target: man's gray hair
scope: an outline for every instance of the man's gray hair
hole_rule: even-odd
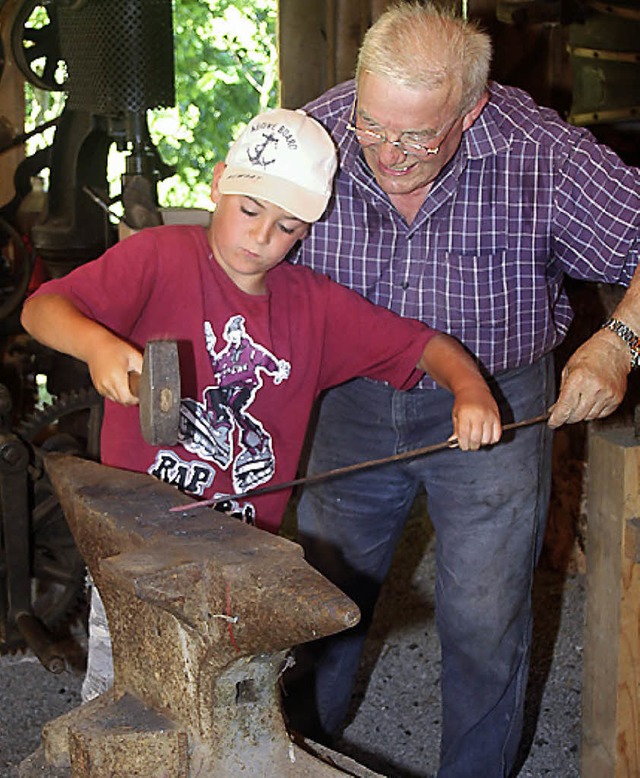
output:
[[[368,30],[360,48],[356,70],[356,80],[364,70],[407,87],[433,89],[445,84],[460,84],[460,114],[468,112],[480,98],[487,84],[492,52],[490,37],[473,23],[455,15],[451,10],[438,8],[431,3],[399,2],[386,10]]]

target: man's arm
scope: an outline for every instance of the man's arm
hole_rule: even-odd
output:
[[[137,349],[111,332],[101,324],[85,316],[72,302],[62,295],[43,293],[27,300],[22,311],[21,322],[26,331],[46,346],[84,361],[88,366],[96,390],[102,395],[114,401],[127,405],[137,404],[138,400],[130,391],[128,376],[129,372],[141,372],[143,357]]]
[[[472,358],[459,342],[448,335],[440,333],[429,340],[419,362],[418,367],[425,371],[442,387],[452,392],[454,396],[453,417],[454,434],[458,439],[459,447],[463,450],[476,450],[481,446],[498,442],[501,435],[501,427],[499,410],[488,386]]]
[[[553,407],[549,422],[550,427],[558,427],[563,424],[606,417],[618,407],[624,397],[627,386],[627,377],[631,368],[631,353],[626,343],[615,333],[608,329],[600,329],[571,356],[562,372],[559,397]],[[638,265],[626,294],[611,316],[622,322],[634,332],[640,336],[640,267]]]

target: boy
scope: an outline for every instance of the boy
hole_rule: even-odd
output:
[[[101,450],[103,464],[150,473],[194,496],[208,498],[294,478],[313,402],[323,390],[360,375],[387,381],[401,390],[415,385],[423,370],[454,394],[453,431],[465,451],[498,441],[501,431],[497,405],[473,360],[458,342],[448,336],[379,308],[325,277],[281,261],[328,207],[336,165],[336,148],[320,124],[300,111],[276,110],[255,117],[214,170],[211,196],[215,207],[209,227],[171,226],[148,228],[109,249],[102,257],[42,286],[24,305],[21,323],[32,336],[48,346],[86,361],[96,390],[106,398]],[[143,441],[127,374],[140,370],[146,341],[165,337],[178,340],[182,388],[180,435],[176,447],[155,448]],[[289,492],[279,491],[249,499],[227,501],[218,507],[267,531],[278,532]]]

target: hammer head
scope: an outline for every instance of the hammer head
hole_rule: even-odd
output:
[[[177,342],[173,340],[152,340],[146,344],[139,386],[139,407],[141,431],[144,438],[150,445],[173,445],[177,442],[178,434],[180,401],[181,391]]]

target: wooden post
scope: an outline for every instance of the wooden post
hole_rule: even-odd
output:
[[[11,50],[10,32],[19,0],[8,0],[0,9],[0,37],[5,57],[4,67],[0,80],[0,119],[11,137],[22,133],[24,129],[24,78],[15,64]],[[24,146],[18,146],[0,155],[0,206],[4,205],[14,197],[15,191],[13,180],[14,174],[18,165],[24,158]]]
[[[279,21],[278,43],[281,92],[280,97],[282,107],[296,108],[318,96],[335,84],[352,77],[354,73],[358,49],[369,26],[389,4],[392,0],[279,0]]]
[[[584,661],[581,778],[635,778],[640,775],[640,439],[636,438],[632,426],[591,431],[589,447],[587,590]]]
[[[296,108],[320,95],[328,87],[327,78],[328,67],[327,58],[327,37],[326,0],[307,0],[303,8],[299,0],[279,0],[279,21],[278,43],[281,90],[281,106],[288,108]]]
[[[335,65],[336,79],[338,83],[353,77],[359,48],[365,33],[371,23],[369,3],[362,0],[338,0],[336,10],[337,14],[335,27],[336,37],[335,55],[336,59]]]

